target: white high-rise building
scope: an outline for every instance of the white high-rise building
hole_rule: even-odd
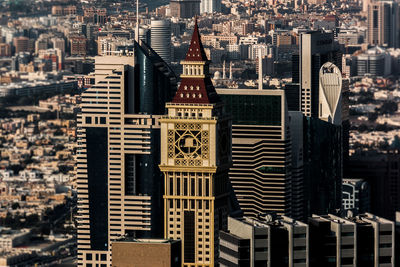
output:
[[[169,20],[152,20],[151,23],[151,47],[166,63],[170,64],[171,62],[171,24]]]
[[[341,125],[342,121],[342,75],[338,67],[331,62],[327,62],[321,67],[319,77],[319,119],[332,123],[336,125]]]
[[[208,13],[221,12],[221,0],[201,0],[200,7],[200,13]]]

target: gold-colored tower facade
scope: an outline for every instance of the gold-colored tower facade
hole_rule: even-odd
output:
[[[173,100],[166,105],[167,115],[160,119],[161,127],[161,157],[160,168],[164,175],[165,182],[164,201],[164,233],[166,239],[182,239],[182,258],[183,266],[214,266],[218,258],[218,250],[219,230],[225,230],[227,226],[229,187],[228,171],[231,163],[231,122],[222,112],[222,104],[211,82],[208,70],[209,62],[205,54],[196,22],[188,53],[184,61],[182,61],[183,69],[181,84]]]

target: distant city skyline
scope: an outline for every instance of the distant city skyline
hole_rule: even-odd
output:
[[[0,239],[0,263],[5,266],[108,267],[157,266],[161,267],[268,266],[272,267],[375,266],[396,267],[400,261],[400,158],[400,10],[396,1],[311,0],[307,1],[266,0],[258,1],[228,0],[141,0],[105,0],[65,1],[28,0],[2,2],[0,13]]]

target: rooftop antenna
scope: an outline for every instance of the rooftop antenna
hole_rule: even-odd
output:
[[[136,0],[136,22],[135,37],[135,41],[138,42],[139,42],[139,0]]]

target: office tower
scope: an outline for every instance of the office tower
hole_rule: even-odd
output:
[[[400,11],[398,2],[392,1],[373,1],[368,4],[368,14],[367,18],[368,28],[368,43],[372,45],[376,45],[390,47],[398,48],[400,45]]]
[[[289,111],[300,111],[301,109],[301,102],[300,91],[301,93],[300,84],[300,58],[299,54],[293,54],[292,57],[292,82],[287,84],[286,83],[284,88],[287,99],[287,102]]]
[[[305,221],[309,213],[307,211],[306,204],[307,200],[306,198],[307,194],[306,193],[308,189],[305,188],[305,181],[306,177],[304,171],[304,153],[303,149],[304,145],[304,138],[306,135],[304,131],[303,125],[304,115],[299,111],[289,111],[289,125],[291,137],[291,170],[292,174],[291,185],[291,202],[292,218]]]
[[[275,217],[270,214],[257,219],[228,217],[228,230],[220,232],[220,256],[219,263],[221,267],[230,266],[261,266],[274,267],[291,266],[295,267],[348,266],[361,266],[365,267],[380,266],[395,267],[395,251],[396,247],[395,236],[395,223],[388,220],[369,213],[362,214],[355,216],[349,213],[346,218],[330,214],[324,215],[312,215],[306,224],[287,217]]]
[[[45,50],[48,49],[48,40],[45,36],[44,38],[40,37],[39,38],[39,39],[35,41],[35,54],[39,54],[40,49],[41,50]]]
[[[358,237],[357,257],[359,266],[385,266],[392,267],[397,266],[395,249],[398,249],[398,244],[395,238],[396,233],[395,230],[395,222],[382,218],[370,213],[366,213],[356,217],[352,220],[357,223],[357,239]],[[373,265],[370,263],[371,259],[371,253],[373,256]]]
[[[11,57],[11,45],[9,44],[4,43],[0,43],[0,57]]]
[[[13,43],[15,47],[15,53],[17,54],[21,52],[29,52],[29,38],[21,36],[22,37],[16,37],[13,39]]]
[[[256,217],[261,213],[273,211],[281,215],[291,215],[291,155],[291,147],[289,127],[289,120],[284,90],[220,89],[217,91],[225,105],[226,112],[232,116],[232,154],[233,164],[229,172],[229,177],[241,208],[245,216]]]
[[[350,98],[350,79],[348,78],[342,78],[342,112],[342,142],[343,160],[342,158],[343,164],[343,169],[345,168],[348,163],[349,158],[350,136],[350,104],[349,106]]]
[[[366,75],[371,76],[386,76],[390,75],[392,71],[391,68],[391,63],[392,59],[389,53],[384,49],[380,47],[374,47],[369,49],[363,53],[361,53],[356,56],[357,74],[358,76],[362,76]]]
[[[157,52],[164,61],[168,64],[170,64],[171,60],[171,24],[169,20],[152,20],[151,23],[151,46],[153,50]]]
[[[306,212],[310,216],[313,214],[319,214],[336,213],[341,207],[342,192],[343,162],[342,127],[313,117],[304,117],[303,122],[299,121],[299,129],[302,129],[303,133],[302,148],[301,146],[304,177],[304,193]],[[296,137],[297,133],[292,130],[292,135]]]
[[[228,171],[231,164],[231,126],[227,116],[223,115],[222,109],[223,105],[212,84],[209,72],[209,64],[201,40],[196,21],[192,38],[186,58],[182,61],[183,72],[180,86],[172,102],[166,104],[167,115],[161,119],[161,162],[159,166],[165,177],[164,210],[164,218],[165,238],[182,239],[182,258],[183,266],[215,266],[218,255],[219,230],[226,229],[228,211],[229,185]]]
[[[310,230],[310,255],[311,261],[310,266],[356,266],[357,260],[356,256],[357,254],[357,224],[347,219],[343,219],[337,216],[329,214],[324,216],[313,215],[309,220]]]
[[[54,49],[58,49],[63,53],[65,53],[65,40],[62,38],[52,38],[51,41]]]
[[[234,266],[247,266],[252,267],[263,266],[272,267],[289,266],[296,267],[309,266],[309,236],[308,225],[285,216],[276,218],[270,217],[257,219],[243,218],[236,218],[228,217],[228,231],[222,231],[220,237],[220,257],[219,262],[221,267]]]
[[[301,121],[298,117],[297,132],[293,132],[291,136],[298,136],[301,130],[304,139],[298,142],[298,148],[301,152],[296,158],[300,160],[296,171],[299,175],[303,170],[304,178],[303,182],[305,214],[325,214],[329,212],[333,213],[341,207],[341,195],[343,152],[343,138],[345,134],[340,123],[346,107],[338,103],[342,97],[341,84],[332,85],[330,79],[325,77],[335,77],[337,83],[343,81],[339,77],[342,59],[341,54],[334,42],[333,33],[317,31],[310,31],[300,35],[300,44],[299,55],[293,55],[293,76],[292,83],[285,89],[288,98],[289,110],[296,111],[300,110],[306,117]],[[327,74],[320,79],[320,73],[324,75],[325,66],[321,72],[321,67],[329,61],[338,67],[331,76]],[[298,96],[296,92],[297,82],[299,85]],[[299,106],[293,102],[299,98]],[[336,122],[328,117],[336,116]],[[326,87],[320,89],[320,85]],[[336,94],[329,94],[336,91]],[[327,122],[319,118],[324,118]]]
[[[345,210],[349,210],[353,211],[355,215],[361,213],[370,212],[370,188],[367,182],[363,179],[359,179],[343,178],[343,182],[342,193],[343,197],[342,201],[343,209]]]
[[[86,56],[87,52],[87,40],[84,36],[78,35],[74,36],[70,36],[69,38],[70,46],[70,55],[73,56]]]
[[[379,216],[389,219],[395,219],[395,212],[400,210],[400,154],[397,152],[379,153],[371,151],[370,152],[353,154],[350,158],[347,166],[345,170],[345,177],[358,178],[365,180],[370,185],[371,201],[371,212]]]
[[[201,0],[171,0],[170,3],[171,16],[173,17],[184,18],[191,18],[195,16],[200,14],[200,4]]]
[[[112,253],[113,257],[112,262],[113,267],[151,266],[164,267],[174,267],[181,266],[181,240],[149,239],[134,239],[126,238],[113,242],[112,247]]]
[[[200,13],[208,13],[221,12],[221,0],[201,0],[200,7]]]
[[[300,107],[305,116],[310,117],[318,117],[319,101],[319,73],[321,66],[327,62],[331,62],[337,66],[341,71],[341,62],[342,60],[340,52],[334,42],[334,37],[332,33],[317,31],[312,31],[305,33],[300,34],[299,58],[299,69],[295,68],[293,74],[293,79],[299,77],[300,89]]]
[[[118,54],[96,58],[95,67],[95,85],[85,91],[82,95],[81,113],[78,117],[77,175],[78,209],[77,221],[78,225],[78,266],[102,265],[109,266],[111,262],[111,243],[121,236],[131,236],[135,238],[163,237],[163,209],[162,192],[163,188],[162,175],[158,168],[160,151],[160,129],[159,120],[164,111],[164,104],[171,99],[176,89],[176,78],[166,63],[150,48],[143,44],[139,45],[135,43],[134,51],[126,55]]]
[[[343,218],[329,214],[320,216],[314,214],[309,220],[310,248],[310,267],[329,266],[385,266],[394,267],[394,255],[395,235],[394,222],[379,217],[372,214],[367,213],[355,217]]]
[[[320,119],[331,123],[337,125],[342,125],[342,75],[338,67],[336,67],[332,62],[328,62],[321,66],[319,77],[319,117]]]

